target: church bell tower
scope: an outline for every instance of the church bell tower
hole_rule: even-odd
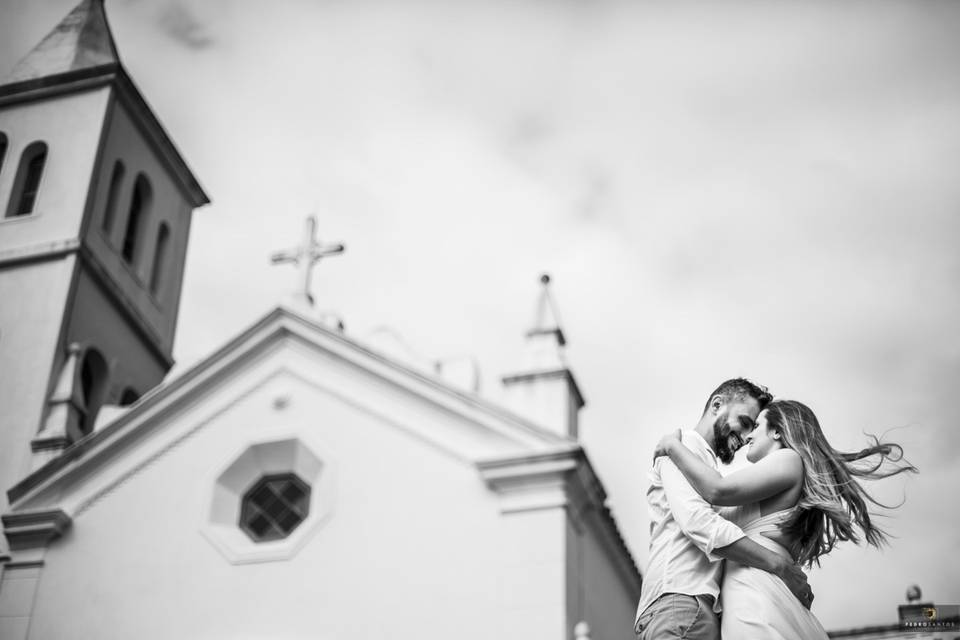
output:
[[[210,200],[120,62],[101,0],[84,0],[18,63],[0,87],[0,512],[6,511],[6,489],[97,428],[97,416],[104,405],[128,405],[160,382],[173,364],[172,353],[192,210]]]

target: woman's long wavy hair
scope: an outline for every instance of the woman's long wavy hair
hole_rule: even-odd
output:
[[[797,513],[786,523],[784,531],[793,542],[792,552],[797,562],[808,567],[815,563],[819,566],[819,558],[833,549],[838,542],[848,540],[859,544],[862,535],[868,544],[878,547],[887,542],[887,534],[872,521],[866,502],[885,508],[893,508],[877,501],[864,490],[856,478],[879,479],[918,469],[903,461],[903,448],[894,443],[882,443],[874,435],[872,445],[853,453],[838,452],[828,443],[814,413],[802,403],[790,400],[775,400],[768,405],[766,412],[767,426],[779,433],[784,444],[799,454],[803,462],[804,478]]]

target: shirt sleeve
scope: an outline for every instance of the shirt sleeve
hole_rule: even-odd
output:
[[[714,553],[715,549],[722,548],[737,541],[745,535],[740,528],[721,516],[695,491],[672,461],[664,456],[661,460],[660,475],[665,494],[673,517],[682,531],[711,561],[720,560]]]

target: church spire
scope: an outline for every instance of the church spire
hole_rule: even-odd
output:
[[[23,82],[63,74],[119,65],[119,57],[106,18],[102,0],[83,0],[32,50],[16,65],[10,75],[4,79],[4,84]]]
[[[502,380],[510,401],[516,410],[538,423],[568,437],[578,438],[578,413],[585,403],[564,355],[566,339],[560,324],[558,311],[549,287],[551,280],[549,275],[543,274],[540,278],[541,289],[537,304],[534,326],[526,332],[525,356],[526,362],[521,372],[506,376]]]
[[[540,282],[542,286],[537,305],[536,313],[533,327],[527,333],[528,339],[537,336],[547,336],[553,339],[558,347],[565,347],[566,341],[559,320],[559,315],[549,287],[551,279],[547,273],[540,276]]]

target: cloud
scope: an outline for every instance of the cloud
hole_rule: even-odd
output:
[[[158,12],[158,23],[165,33],[178,42],[194,50],[203,50],[215,43],[206,26],[199,21],[190,7],[176,1],[161,5]]]

